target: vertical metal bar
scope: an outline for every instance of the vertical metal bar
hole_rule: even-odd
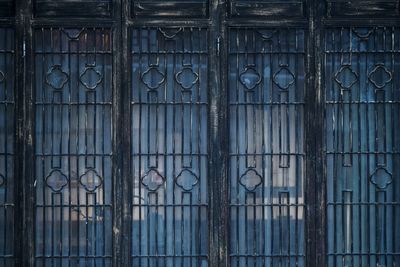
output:
[[[209,266],[228,266],[227,255],[227,233],[228,229],[227,224],[229,212],[227,202],[227,165],[228,156],[227,105],[226,73],[227,65],[226,59],[227,39],[226,30],[223,23],[225,14],[226,4],[225,0],[212,0],[210,4],[210,15],[211,19],[209,49],[209,102],[209,173],[208,177],[209,181],[210,203],[210,220],[209,229],[210,233],[209,244]],[[217,52],[218,38],[222,38],[222,43],[221,41]]]
[[[325,266],[325,174],[324,165],[323,140],[324,117],[320,115],[324,112],[322,88],[321,62],[321,40],[322,36],[321,19],[323,14],[324,2],[317,0],[307,0],[308,23],[307,54],[306,62],[307,86],[305,99],[307,100],[305,108],[305,138],[306,160],[306,203],[307,207],[306,218],[306,235],[307,245],[306,258],[307,266]]]
[[[25,102],[24,95],[24,85],[23,81],[24,77],[24,27],[24,11],[26,7],[26,1],[16,1],[16,27],[14,39],[15,41],[15,81],[15,116],[16,120],[15,129],[16,132],[15,137],[16,146],[15,147],[15,162],[19,162],[23,164],[24,160],[23,152],[25,147],[24,144],[24,124],[23,122]],[[23,181],[24,174],[20,164],[14,163],[14,172],[15,176],[14,183],[14,196],[15,206],[14,214],[15,222],[18,222],[14,230],[15,233],[14,240],[15,265],[18,266],[24,264],[24,255],[26,255],[23,248],[20,244],[20,240],[22,239],[24,227],[24,219],[22,215],[24,212],[24,206]]]
[[[119,0],[120,16],[121,25],[120,34],[120,66],[121,66],[119,79],[121,81],[119,85],[121,94],[121,113],[120,118],[121,122],[120,141],[118,145],[118,149],[121,159],[119,162],[122,173],[122,206],[122,229],[121,227],[122,235],[120,254],[120,262],[115,266],[131,266],[131,237],[132,239],[131,226],[132,220],[130,208],[130,203],[132,200],[130,193],[132,187],[130,183],[131,178],[130,174],[132,173],[131,166],[131,108],[130,99],[131,87],[129,82],[130,56],[128,52],[130,48],[130,35],[128,31],[127,21],[129,17],[129,0]]]

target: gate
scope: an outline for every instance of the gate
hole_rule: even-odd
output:
[[[134,0],[24,0],[20,1],[0,0],[0,266],[108,266],[173,267],[326,266],[331,267],[400,266],[400,131],[400,28],[400,3],[396,0],[360,1],[276,0],[190,0],[184,1]]]

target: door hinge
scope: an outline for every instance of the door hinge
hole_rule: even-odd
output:
[[[216,42],[216,50],[217,56],[220,56],[220,52],[221,46],[222,37],[220,36],[218,36]]]

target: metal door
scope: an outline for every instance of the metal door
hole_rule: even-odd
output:
[[[0,0],[0,266],[120,266],[160,267],[339,266],[400,266],[399,148],[400,144],[399,33],[400,12],[398,0],[361,1],[317,0],[187,0],[162,1],[158,0],[24,0],[20,1]]]

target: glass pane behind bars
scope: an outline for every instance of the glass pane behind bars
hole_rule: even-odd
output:
[[[326,129],[327,177],[327,217],[328,267],[348,266],[360,267],[371,266],[400,266],[400,260],[400,129],[400,32],[398,28],[369,27],[371,28],[339,28],[329,29],[326,34],[325,53]]]
[[[305,262],[304,228],[305,224],[304,193],[304,124],[304,34],[303,30],[279,29],[238,29],[232,28],[229,37],[229,79],[230,169],[229,174],[230,228],[229,243],[230,267],[261,266],[304,266]]]
[[[132,187],[131,192],[132,230],[132,266],[142,267],[159,266],[183,266],[203,267],[208,266],[207,258],[208,252],[208,209],[207,154],[208,78],[207,30],[198,28],[143,28],[131,30],[131,79],[132,83],[131,94]]]
[[[14,110],[15,106],[14,89],[14,80],[15,76],[14,69],[14,33],[13,29],[5,28],[0,28],[0,266],[13,266],[14,246],[14,181],[14,143],[15,123]]]
[[[112,74],[111,35],[109,29],[77,28],[71,29],[43,28],[34,31],[35,59],[35,121],[36,211],[35,250],[36,266],[111,266],[112,244],[112,165],[111,161],[112,141]]]

